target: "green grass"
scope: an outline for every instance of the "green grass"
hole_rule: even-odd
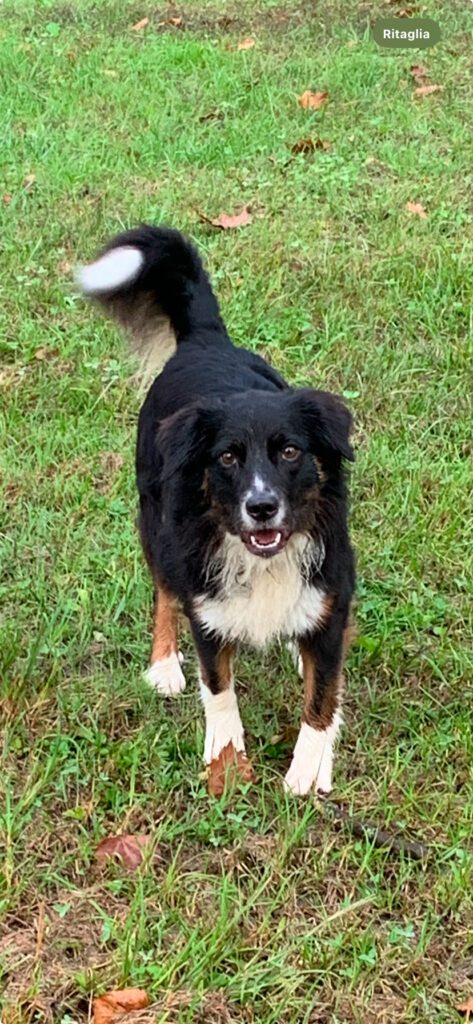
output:
[[[146,988],[157,1006],[145,1019],[276,1024],[368,1024],[385,1021],[449,1024],[459,1019],[454,1007],[471,991],[471,712],[471,312],[472,308],[471,13],[466,3],[422,4],[442,24],[442,41],[433,51],[382,51],[369,40],[368,18],[398,7],[354,3],[196,2],[172,9],[150,3],[6,0],[0,19],[2,219],[2,580],[2,840],[6,846],[1,891],[0,960],[3,966],[4,1024],[86,1022],[92,995],[129,983]],[[115,231],[143,220],[172,223],[190,234],[204,253],[233,339],[263,353],[296,384],[309,383],[345,393],[356,417],[357,461],[352,480],[352,528],[359,566],[358,637],[349,655],[345,727],[337,761],[335,798],[352,815],[431,846],[426,864],[380,848],[334,824],[326,808],[286,798],[281,789],[301,705],[300,686],[286,651],[241,655],[238,665],[242,712],[260,785],[215,802],[207,797],[202,776],[202,719],[194,686],[172,706],[153,699],[140,679],[150,644],[151,591],[134,524],[133,446],[139,398],[119,334],[74,295],[69,265],[88,258]],[[98,868],[93,853],[99,839],[120,831],[153,833],[155,853],[136,876]],[[245,230],[218,234],[198,219],[251,204],[254,222]],[[415,100],[409,67],[420,60],[443,92]],[[330,99],[320,112],[302,111],[296,99],[307,88],[328,90]],[[291,156],[290,145],[305,136],[330,140],[330,150]],[[408,200],[425,205],[425,220],[406,212]],[[251,34],[255,48],[239,53],[234,44]],[[196,678],[191,646],[185,641],[189,678]],[[129,27],[146,15],[151,24],[140,33]],[[177,13],[185,27],[159,24]]]

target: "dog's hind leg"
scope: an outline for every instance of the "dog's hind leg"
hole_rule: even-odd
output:
[[[178,607],[176,598],[162,586],[156,585],[153,631],[153,638],[150,667],[145,673],[145,680],[163,696],[174,696],[184,690],[186,683],[180,664],[180,658],[177,641]]]

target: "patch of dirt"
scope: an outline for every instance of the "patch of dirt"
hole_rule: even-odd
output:
[[[78,1003],[77,974],[100,974],[112,960],[110,942],[106,948],[101,937],[102,923],[95,906],[99,902],[113,919],[121,919],[127,912],[127,904],[122,904],[106,890],[97,887],[85,893],[66,891],[58,896],[53,906],[38,905],[31,910],[27,924],[17,919],[6,920],[0,934],[0,960],[2,968],[4,1023],[15,1020],[9,1012],[21,1008],[24,1019],[28,1019],[28,1013],[41,1013],[43,1021],[57,1020],[55,1014]]]

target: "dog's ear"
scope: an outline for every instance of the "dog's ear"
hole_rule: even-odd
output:
[[[327,392],[306,388],[293,393],[292,400],[301,419],[303,428],[307,434],[312,452],[324,459],[342,458],[353,462],[355,458],[353,450],[349,440],[353,422],[352,415],[339,396]]]
[[[161,421],[156,438],[157,451],[162,465],[161,478],[163,482],[169,480],[176,472],[189,470],[195,472],[201,463],[203,469],[206,462],[205,456],[212,444],[220,419],[218,408],[193,405],[183,409]]]

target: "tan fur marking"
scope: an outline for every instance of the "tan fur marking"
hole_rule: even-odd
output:
[[[216,659],[216,669],[219,685],[219,692],[228,689],[232,682],[232,661],[235,648],[233,644],[227,644],[218,651]],[[205,667],[202,663],[200,666],[202,681],[210,688],[210,682]]]
[[[304,696],[303,720],[317,730],[328,729],[332,723],[335,713],[339,711],[344,688],[343,664],[348,647],[353,637],[354,629],[351,616],[349,622],[345,628],[343,636],[342,659],[336,676],[327,689],[322,702],[322,706],[319,714],[315,716],[312,709],[313,699],[317,689],[317,669],[313,658],[307,651],[301,650],[303,666]],[[324,620],[327,624],[333,605],[333,599],[329,596],[327,600],[327,613]]]
[[[177,633],[178,611],[177,599],[165,589],[156,585],[156,595],[153,626],[153,638],[151,658],[151,664],[164,659],[177,652]]]

